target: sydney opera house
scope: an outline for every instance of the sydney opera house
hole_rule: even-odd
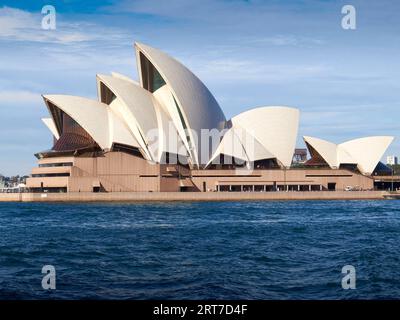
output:
[[[292,161],[297,140],[299,121],[299,109],[277,106],[254,108],[227,120],[215,98],[203,83],[188,69],[172,57],[159,50],[137,42],[135,47],[139,81],[135,81],[121,74],[101,75],[96,76],[98,100],[66,95],[44,95],[43,99],[51,117],[42,120],[53,135],[54,143],[51,149],[37,153],[38,164],[27,181],[27,187],[33,192],[146,192],[175,191],[226,192],[233,191],[244,192],[344,190],[350,186],[364,190],[374,189],[374,178],[380,165],[380,159],[394,138],[386,136],[368,137],[337,144],[307,136],[304,140],[311,157],[302,165],[293,165]]]

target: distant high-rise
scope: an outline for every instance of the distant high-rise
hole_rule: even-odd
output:
[[[397,165],[398,163],[398,157],[393,155],[389,155],[391,156],[387,156],[387,164],[390,165]]]
[[[1,174],[0,177],[0,188],[4,188],[5,186],[5,180],[3,176]]]

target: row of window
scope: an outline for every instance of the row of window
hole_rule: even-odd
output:
[[[71,162],[61,162],[59,163],[51,163],[43,164],[39,164],[39,167],[43,168],[46,167],[69,167],[73,166],[73,163]]]
[[[32,174],[32,178],[36,178],[49,177],[69,177],[70,175],[70,173],[49,173],[45,174]]]
[[[322,191],[324,188],[320,185],[274,185],[219,185],[216,191],[225,192],[261,192],[282,191],[286,190],[291,191]]]

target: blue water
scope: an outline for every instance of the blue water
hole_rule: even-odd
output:
[[[259,299],[305,299],[400,298],[400,201],[383,201],[328,201],[264,202],[159,203],[143,204],[58,204],[0,203],[0,299]],[[341,286],[341,268],[349,264],[356,267],[356,290],[343,290]],[[56,268],[56,290],[46,291],[41,288],[42,266],[49,264]]]

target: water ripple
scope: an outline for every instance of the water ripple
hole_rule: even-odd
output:
[[[271,202],[212,202],[144,203],[52,204],[18,203],[14,204],[0,203],[0,299],[311,299],[391,299],[400,297],[400,256],[398,250],[400,239],[400,201],[275,201]],[[55,265],[57,272],[57,290],[49,292],[41,289],[41,267],[47,264]],[[341,286],[341,267],[349,263],[357,268],[357,290],[343,290]]]

